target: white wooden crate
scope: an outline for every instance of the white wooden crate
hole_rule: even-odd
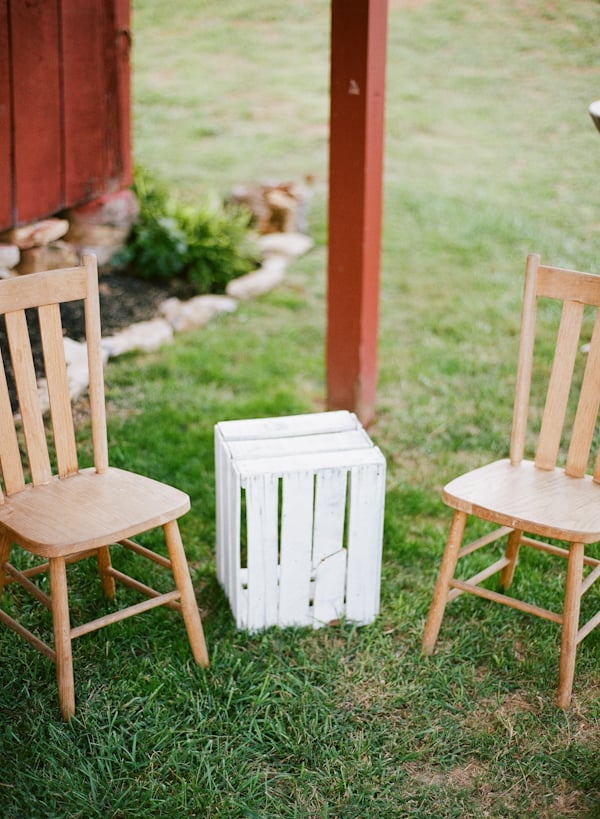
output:
[[[274,418],[219,422],[215,427],[217,526],[217,574],[231,605],[237,627],[255,631],[271,626],[321,626],[342,617],[358,624],[370,623],[378,615],[385,487],[385,459],[352,413],[340,411]]]

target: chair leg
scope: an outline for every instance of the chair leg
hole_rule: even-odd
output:
[[[506,591],[511,585],[517,563],[518,555],[521,542],[522,531],[518,530],[513,530],[508,537],[507,548],[506,546],[505,556],[510,562],[502,571],[500,577],[500,585],[502,589]]]
[[[4,567],[5,562],[9,559],[11,542],[9,536],[4,533],[0,534],[0,598],[2,595],[5,583],[5,577],[6,573]]]
[[[436,642],[446,606],[449,589],[449,582],[453,577],[457,562],[459,550],[463,539],[467,516],[465,512],[455,511],[450,529],[431,604],[422,642],[422,651],[426,656],[432,653]]]
[[[73,716],[75,709],[74,682],[72,656],[66,565],[65,559],[61,557],[49,559],[50,583],[56,660],[57,678],[60,708],[64,719],[68,720]]]
[[[584,543],[570,543],[566,582],[561,642],[559,672],[559,681],[557,702],[559,707],[565,709],[569,707],[571,699],[575,665],[579,624],[581,589],[583,575]]]
[[[177,521],[173,520],[163,526],[164,535],[172,567],[173,576],[177,587],[181,595],[180,599],[184,621],[193,655],[196,662],[205,667],[209,667],[209,660],[202,625],[185,554]]]
[[[97,563],[104,595],[110,600],[114,600],[116,593],[115,579],[106,571],[112,567],[109,546],[99,547],[97,554]]]

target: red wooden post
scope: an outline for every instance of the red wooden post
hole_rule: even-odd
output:
[[[328,315],[327,342],[327,401],[329,409],[352,409],[366,426],[374,419],[377,375],[377,345],[382,198],[384,106],[387,18],[387,0],[332,0],[329,202]]]

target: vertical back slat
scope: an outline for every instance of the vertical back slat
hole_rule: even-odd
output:
[[[540,263],[540,255],[531,253],[527,258],[525,282],[523,300],[520,341],[514,405],[512,431],[510,447],[510,459],[512,464],[519,464],[523,458],[525,443],[529,402],[533,363],[533,356],[536,321],[537,291],[537,274]]]
[[[99,472],[104,472],[108,467],[108,453],[104,387],[99,299],[97,279],[97,265],[95,256],[91,255],[82,258],[86,267],[88,283],[87,294],[84,304],[89,376],[89,390],[91,413],[92,435],[95,468]]]
[[[67,372],[59,304],[53,304],[38,308],[38,315],[47,381],[58,474],[62,477],[76,473],[78,466],[74,428]]]
[[[581,477],[586,473],[600,404],[600,387],[598,377],[600,370],[600,312],[597,311],[591,340],[575,419],[567,458],[566,473],[573,477]]]
[[[536,466],[541,469],[552,470],[556,463],[565,417],[579,342],[584,306],[582,302],[565,302],[563,308],[542,422],[536,453]]]
[[[0,465],[6,494],[10,495],[23,489],[25,484],[20,452],[16,431],[13,419],[13,414],[3,360],[0,355]]]
[[[36,484],[47,483],[51,478],[51,468],[43,420],[43,415],[38,393],[35,369],[25,312],[23,309],[5,314],[5,323],[14,373],[19,406],[32,482]]]

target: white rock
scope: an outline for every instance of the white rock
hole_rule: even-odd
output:
[[[67,232],[69,228],[69,224],[68,220],[55,218],[52,217],[22,226],[13,228],[4,234],[5,240],[22,248],[28,248],[46,245],[63,237]]]
[[[40,378],[37,382],[37,386],[38,398],[41,410],[44,414],[49,408],[49,397],[48,393],[47,382],[45,378]],[[20,418],[20,415],[15,416]]]
[[[57,240],[44,245],[21,249],[19,264],[14,268],[19,275],[25,275],[36,272],[78,265],[79,257],[74,247],[69,243],[61,240]]]
[[[166,299],[159,307],[159,311],[169,323],[175,332],[179,332],[205,325],[216,315],[221,313],[232,312],[238,307],[235,299],[219,295],[201,295],[184,302],[176,298]]]
[[[280,257],[274,257],[278,260],[278,264],[268,264],[268,260],[265,260],[265,264],[259,269],[229,282],[226,289],[227,294],[235,299],[246,300],[255,297],[271,290],[283,280],[285,272],[285,265],[281,265],[279,262]]]
[[[272,233],[263,235],[258,237],[257,241],[260,251],[266,256],[273,254],[280,254],[289,257],[294,257],[302,255],[310,250],[314,246],[314,242],[310,237],[305,234],[294,232],[287,232],[283,233]]]
[[[87,345],[64,336],[63,341],[67,371],[69,394],[72,401],[76,400],[87,388],[89,384],[89,375],[87,357]],[[46,378],[39,378],[37,384],[39,401],[43,412],[49,409],[49,398]],[[105,362],[108,357],[103,356]]]
[[[87,345],[83,342],[78,342],[67,337],[63,339],[68,376],[69,392],[72,400],[76,399],[88,387],[89,381],[89,377],[87,357]]]
[[[130,229],[108,225],[80,224],[74,223],[67,235],[68,240],[77,247],[81,256],[91,253],[96,255],[98,265],[102,266],[108,263],[117,252],[123,249]]]
[[[76,266],[80,260],[77,252],[73,245],[65,241],[60,240],[47,244],[47,261],[48,269],[55,269],[63,267]]]
[[[130,351],[143,351],[148,352],[158,349],[162,344],[170,342],[173,336],[173,330],[171,326],[165,319],[157,318],[150,320],[133,324],[112,336],[101,339],[103,349],[110,358]]]
[[[4,268],[9,269],[14,267],[19,263],[20,257],[20,251],[18,246],[14,244],[0,244],[0,268]]]
[[[64,349],[67,366],[75,365],[81,362],[85,362],[87,366],[87,346],[85,342],[78,342],[68,337],[64,337],[63,340]]]
[[[289,262],[289,258],[285,255],[277,253],[273,253],[265,257],[260,269],[264,272],[267,272],[271,275],[275,276],[284,274]]]

